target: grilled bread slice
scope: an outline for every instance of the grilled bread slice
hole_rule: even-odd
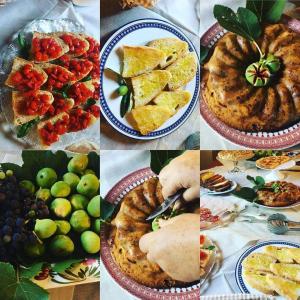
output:
[[[163,90],[168,83],[171,78],[170,72],[162,70],[153,70],[155,71],[135,77],[131,79],[133,90],[133,95],[135,103],[135,107],[143,106],[150,102],[154,98]]]
[[[184,106],[189,102],[191,98],[191,94],[187,91],[172,91],[174,92],[163,91],[152,101],[157,105],[162,106],[166,106],[173,110],[175,115],[177,110],[178,110]]]
[[[128,116],[128,120],[136,130],[138,130],[142,135],[146,135],[153,131],[157,129],[169,119],[173,114],[173,113],[168,107],[152,105],[147,105],[140,107],[134,108]]]
[[[287,255],[291,258],[297,263],[300,264],[300,248],[286,248]]]
[[[32,43],[31,50],[31,54],[32,58],[36,63],[47,62],[52,61],[60,57],[65,54],[69,51],[69,46],[62,40],[57,36],[52,35],[54,34],[49,34],[37,32],[34,32],[33,35],[33,40],[37,38],[37,39],[41,40],[42,39],[53,39],[60,47],[60,51],[58,51],[58,53],[46,59],[39,59],[35,54],[34,43]]]
[[[243,275],[247,283],[253,288],[265,294],[272,295],[274,294],[274,292],[273,288],[269,286],[266,276],[268,274],[265,272],[263,272],[245,269],[244,271],[243,269]]]
[[[289,300],[298,300],[300,296],[300,284],[290,280],[282,278],[278,276],[275,276],[271,274],[267,274],[266,276],[267,282],[272,289],[282,296]]]
[[[123,53],[124,55],[123,64],[124,62],[122,76],[125,78],[134,77],[145,73],[151,71],[157,67],[164,62],[165,58],[164,52],[158,49],[153,48],[145,46],[123,46]]]
[[[12,69],[5,82],[5,86],[6,85],[12,88],[16,88],[15,84],[14,86],[13,77],[14,73],[21,70],[24,66],[30,64],[35,71],[36,71],[43,76],[43,81],[41,82],[41,86],[42,85],[46,82],[48,77],[46,73],[44,72],[42,68],[41,68],[30,61],[17,57],[16,57],[13,62]]]
[[[277,259],[279,262],[284,263],[293,263],[293,258],[289,255],[288,254],[287,249],[289,249],[290,248],[282,247],[278,247],[269,245],[265,247],[264,246],[263,252]]]
[[[253,270],[265,272],[270,272],[270,264],[276,262],[276,258],[274,258],[266,254],[260,253],[253,253],[247,257],[242,263],[243,268],[247,269],[248,270]]]
[[[275,274],[281,277],[282,277],[295,281],[300,282],[300,265],[298,264],[294,264],[276,263],[272,263],[270,266],[271,271]]]
[[[16,125],[20,125],[28,122],[34,119],[39,116],[39,114],[31,115],[26,114],[25,109],[25,104],[27,100],[26,96],[27,95],[21,92],[13,91],[12,94],[12,106],[14,114],[14,124]],[[44,91],[39,90],[35,92],[35,94],[40,95],[45,94],[49,96],[49,101],[47,102],[49,106],[53,103],[54,99],[52,93],[45,91]]]
[[[200,249],[200,267],[205,268],[208,264],[212,256],[213,251],[212,250],[204,249]]]
[[[193,53],[189,53],[184,56],[180,58],[174,63],[168,67],[167,68],[166,70],[170,72],[172,76],[168,84],[169,89],[172,90],[176,90],[183,87],[195,77],[197,70],[197,59],[195,54]]]
[[[161,38],[163,39],[158,39],[150,42],[147,46],[152,47],[158,49],[164,52],[165,56],[165,61],[160,64],[160,68],[165,68],[176,61],[179,58],[188,53],[189,49],[188,45],[186,42],[176,38]]]
[[[78,57],[82,55],[88,51],[90,46],[89,47],[89,43],[81,34],[77,34],[69,32],[57,32],[53,33],[54,36],[58,36],[60,39],[64,41],[64,43],[68,45],[69,46],[69,50],[67,54],[68,56],[73,57]],[[79,39],[82,44],[83,45],[81,51],[76,53],[72,50],[72,46],[68,43],[65,37],[65,35],[69,36],[73,39]]]

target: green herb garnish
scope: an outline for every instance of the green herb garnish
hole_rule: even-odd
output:
[[[129,91],[128,93],[123,96],[121,101],[120,108],[120,114],[122,118],[130,111],[132,106],[131,105],[131,92]]]
[[[24,137],[29,133],[30,129],[38,123],[39,123],[40,119],[39,117],[36,118],[28,122],[21,125],[17,126],[17,137],[20,138]]]
[[[201,64],[204,63],[204,62],[208,55],[209,51],[209,49],[202,45],[200,45],[200,62]]]

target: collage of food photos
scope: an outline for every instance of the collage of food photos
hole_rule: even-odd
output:
[[[0,6],[0,299],[7,300],[284,300],[300,300],[300,0],[1,0]]]

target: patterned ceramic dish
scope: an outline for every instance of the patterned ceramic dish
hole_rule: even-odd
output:
[[[266,295],[262,293],[251,287],[246,281],[243,275],[243,270],[242,263],[246,257],[253,253],[258,253],[262,252],[262,248],[269,245],[280,247],[296,248],[300,248],[300,244],[286,241],[279,241],[273,240],[275,241],[267,241],[259,243],[251,247],[244,252],[240,257],[236,265],[235,272],[235,277],[238,287],[242,293],[246,293],[260,295]],[[273,297],[277,300],[284,300],[284,298],[279,296],[277,297]]]
[[[300,122],[283,130],[275,132],[260,132],[256,133],[240,131],[230,127],[217,118],[209,109],[202,93],[201,98],[200,110],[203,118],[214,131],[234,144],[254,149],[283,149],[297,145],[300,141]],[[201,45],[212,48],[225,33],[226,32],[217,22],[201,37]],[[284,21],[292,30],[300,33],[300,21],[295,19],[290,19],[285,16]]]
[[[185,288],[155,289],[143,286],[124,274],[116,264],[110,252],[110,247],[106,238],[107,226],[101,226],[100,236],[101,240],[101,259],[105,267],[115,281],[124,289],[133,295],[141,299],[148,300],[152,299],[163,300],[194,300],[199,299],[200,287],[200,283],[185,287]],[[127,193],[150,178],[156,176],[148,167],[134,172],[126,176],[120,181],[110,190],[105,198],[108,202],[116,204],[122,201],[122,200]]]
[[[109,68],[117,72],[121,71],[121,63],[119,55],[119,48],[124,45],[145,45],[152,40],[162,38],[175,37],[187,42],[191,52],[197,53],[195,48],[192,43],[184,33],[177,27],[170,23],[161,20],[153,19],[141,19],[125,25],[113,34],[104,46],[101,52],[100,76],[101,80],[100,85],[100,96],[101,112],[113,128],[125,135],[135,139],[149,140],[158,138],[170,134],[184,123],[192,112],[198,102],[200,83],[200,66],[194,79],[184,88],[191,93],[192,98],[188,104],[181,109],[158,129],[144,136],[132,128],[128,121],[120,116],[120,99],[115,99],[114,92],[119,86],[117,82],[105,74],[105,69]]]

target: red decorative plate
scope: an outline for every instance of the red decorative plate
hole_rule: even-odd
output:
[[[154,299],[161,300],[198,300],[200,293],[200,283],[195,285],[184,287],[186,288],[155,289],[147,287],[138,283],[123,273],[115,262],[111,254],[109,245],[105,237],[106,227],[105,225],[101,227],[100,235],[101,241],[101,259],[105,267],[113,279],[124,289],[133,295],[141,299],[146,300]],[[129,191],[141,184],[150,178],[156,176],[151,170],[150,168],[144,168],[128,175],[118,182],[108,193],[105,199],[111,203],[118,204]]]
[[[240,131],[230,127],[218,119],[209,109],[205,101],[202,93],[201,92],[200,110],[203,118],[214,131],[226,139],[235,144],[249,148],[256,149],[285,149],[296,145],[300,143],[300,122],[283,130],[275,132],[257,132],[253,133]],[[206,46],[209,48],[213,47],[220,38],[224,35],[225,31],[217,22],[201,37],[201,45]],[[284,16],[283,21],[288,27],[297,32],[300,33],[300,21]]]

